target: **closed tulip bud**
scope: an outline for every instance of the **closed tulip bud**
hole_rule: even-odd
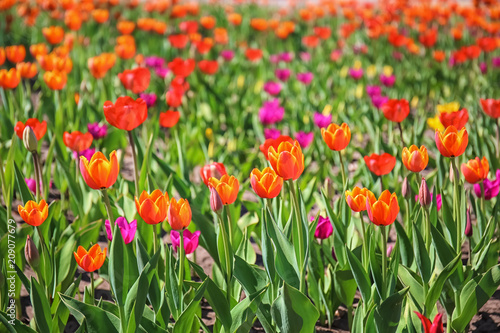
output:
[[[28,126],[24,129],[23,134],[23,142],[26,149],[32,153],[37,151],[38,147],[38,141],[34,132],[32,128]]]
[[[469,238],[472,237],[473,233],[472,225],[471,220],[471,216],[470,209],[468,206],[467,210],[466,221],[466,227],[464,232],[465,236]]]
[[[432,198],[426,181],[425,178],[422,178],[422,179],[419,192],[419,199],[420,205],[424,207],[428,207],[431,203],[432,202]]]
[[[333,259],[337,262],[338,261],[335,253],[335,250],[332,246],[332,255]]]
[[[217,191],[214,187],[209,187],[210,191],[210,205],[212,210],[217,213],[220,213],[223,207],[223,204],[220,196]]]
[[[39,252],[38,251],[31,237],[28,234],[25,246],[25,256],[26,260],[31,267],[34,268],[38,267],[40,260]]]
[[[455,178],[455,172],[452,164],[450,167],[449,175],[449,179],[451,183],[453,183]]]
[[[405,177],[403,181],[402,188],[402,196],[406,199],[408,199],[411,195],[411,188],[408,181],[407,177]]]
[[[390,257],[392,252],[394,248],[394,245],[392,244],[388,246],[387,249],[386,256],[389,257]]]
[[[330,178],[326,178],[328,179],[325,179],[323,189],[326,196],[329,200],[332,200],[335,194],[335,189],[332,181]]]

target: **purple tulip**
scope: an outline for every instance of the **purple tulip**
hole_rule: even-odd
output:
[[[145,57],[144,61],[146,66],[154,69],[155,68],[159,68],[163,67],[165,63],[165,59],[155,56],[151,56],[149,57]]]
[[[231,61],[234,57],[234,51],[230,50],[222,50],[220,54],[222,58],[226,61]]]
[[[329,219],[330,218],[319,216],[318,221],[318,223],[315,232],[315,237],[319,239],[327,239],[333,232],[333,227]],[[315,217],[311,217],[311,222],[314,221]]]
[[[279,99],[272,99],[274,100],[264,102],[264,105],[260,108],[259,113],[259,117],[262,124],[266,125],[270,125],[283,120],[285,109],[279,105]]]
[[[371,97],[376,96],[380,96],[381,94],[381,88],[382,87],[378,86],[367,85],[366,90],[367,94]]]
[[[496,57],[492,58],[492,66],[496,68],[500,67],[500,57]]]
[[[29,178],[25,178],[25,181],[27,186],[31,192],[36,193],[36,183],[35,179]]]
[[[184,245],[185,254],[190,254],[194,252],[197,248],[199,244],[199,237],[202,231],[196,231],[192,233],[187,229],[183,231]],[[177,252],[180,245],[180,236],[179,231],[171,230],[170,237],[174,251]]]
[[[371,100],[373,105],[378,109],[380,109],[380,108],[383,104],[389,100],[389,98],[385,96],[377,95],[373,96],[371,96]]]
[[[277,95],[280,93],[281,89],[281,85],[279,82],[269,81],[265,83],[263,89],[269,94],[273,96]]]
[[[299,57],[300,55],[300,59],[304,62],[309,62],[311,58],[311,57],[310,53],[306,52],[300,52]]]
[[[279,60],[285,62],[285,63],[289,63],[293,60],[294,56],[292,52],[282,52],[284,53],[279,54]]]
[[[329,126],[327,125],[330,125],[332,121],[332,116],[331,114],[327,115],[323,115],[323,114],[319,112],[315,112],[313,118],[314,116],[314,123],[320,128],[325,128]]]
[[[387,87],[391,87],[394,85],[396,78],[394,75],[391,75],[387,76],[383,74],[381,74],[379,78],[381,83],[385,86]]]
[[[312,132],[307,133],[302,131],[300,131],[295,134],[295,138],[299,143],[302,148],[307,148],[312,142],[314,137],[314,133]]]
[[[163,79],[166,77],[169,72],[170,71],[168,67],[158,67],[160,68],[155,68],[155,71],[156,75]]]
[[[496,170],[496,178],[495,180],[491,180],[485,179],[483,182],[485,196],[485,200],[490,200],[498,195],[500,191],[500,170]],[[474,184],[474,191],[477,197],[480,198],[482,197],[481,187],[480,184]]]
[[[84,156],[87,160],[91,160],[91,159],[95,152],[96,151],[95,148],[89,148],[87,149],[82,151],[78,153],[75,151],[73,152],[73,156],[75,159],[79,159],[79,157]]]
[[[119,228],[123,239],[125,244],[128,244],[133,241],[137,230],[137,220],[133,220],[129,224],[125,217],[118,217],[115,222],[115,227]],[[113,236],[111,230],[110,221],[106,219],[105,225],[107,236],[109,241],[112,241]]]
[[[314,77],[313,73],[309,72],[305,72],[303,73],[297,73],[297,75],[296,76],[299,81],[306,85],[309,85],[312,81]]]
[[[289,69],[282,68],[280,69],[276,69],[275,71],[275,75],[277,79],[283,82],[285,82],[290,78],[291,72]]]
[[[479,65],[480,70],[482,74],[486,74],[487,72],[487,64],[485,62],[481,62]]]
[[[279,130],[275,128],[265,128],[264,131],[264,136],[266,140],[269,139],[274,139],[278,138],[281,134],[280,130]]]
[[[94,140],[100,139],[106,136],[108,128],[106,124],[99,125],[98,121],[94,123],[89,123],[87,126],[88,130],[92,135]]]
[[[349,70],[349,74],[353,79],[358,80],[362,78],[364,73],[362,68],[357,69],[351,68]]]
[[[156,103],[157,97],[155,93],[140,93],[139,97],[143,99],[145,101],[148,108],[152,107]]]

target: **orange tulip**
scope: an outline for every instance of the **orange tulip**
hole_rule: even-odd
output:
[[[0,47],[0,66],[3,65],[6,59],[5,49],[2,47]]]
[[[331,150],[340,151],[346,148],[350,141],[351,137],[351,132],[349,126],[344,122],[340,127],[336,124],[332,123],[326,128],[321,128],[321,133],[325,142]]]
[[[283,178],[277,175],[273,169],[269,167],[265,167],[261,172],[258,168],[253,169],[250,175],[250,179],[251,185],[256,194],[260,197],[269,199],[278,196],[280,192],[283,185]]]
[[[64,19],[65,24],[70,30],[74,31],[78,31],[81,27],[82,21],[82,17],[79,11],[77,10],[68,10],[70,11],[66,11]]]
[[[181,199],[178,201],[174,198],[172,198],[168,208],[167,219],[170,225],[173,230],[182,230],[188,227],[190,223],[192,218],[192,214],[191,209],[189,203],[186,199]]]
[[[63,40],[64,36],[64,30],[62,27],[58,26],[49,26],[51,27],[46,27],[42,29],[42,32],[44,36],[47,41],[48,42],[53,45],[55,44],[59,44]]]
[[[44,55],[48,54],[48,50],[47,45],[43,43],[38,43],[40,44],[34,44],[30,46],[30,52],[34,58],[38,57],[40,55]]]
[[[369,156],[365,156],[364,159],[368,167],[371,172],[378,176],[386,175],[386,174],[390,173],[395,166],[396,162],[396,158],[388,153],[385,153],[380,155],[373,153]]]
[[[111,187],[116,181],[119,171],[119,164],[116,155],[116,151],[111,152],[109,161],[101,152],[95,152],[89,162],[85,156],[80,156],[80,171],[87,185],[93,189],[103,189]]]
[[[268,159],[275,172],[285,180],[291,179],[295,180],[298,179],[304,170],[304,157],[299,143],[296,139],[293,144],[289,142],[285,141],[280,144],[276,151],[273,146],[269,147],[268,154]]]
[[[366,205],[367,211],[370,221],[376,225],[381,226],[386,226],[391,224],[395,221],[400,210],[396,193],[391,193],[386,189],[380,196],[377,201],[373,193],[369,192],[367,198]]]
[[[212,16],[206,16],[200,18],[200,23],[205,29],[209,30],[214,28],[216,23],[216,19]]]
[[[169,197],[167,192],[163,193],[158,189],[153,191],[150,195],[145,191],[143,191],[139,198],[135,197],[136,208],[139,214],[144,221],[148,224],[154,225],[164,221],[166,219],[169,206]]]
[[[89,148],[92,144],[93,138],[92,134],[88,132],[84,134],[79,131],[76,131],[71,133],[68,132],[64,132],[63,137],[63,141],[66,146],[70,149],[78,153]]]
[[[362,188],[362,189],[356,186],[357,187],[354,187],[352,191],[346,191],[345,194],[345,198],[347,203],[351,209],[352,211],[357,212],[365,211],[367,206],[366,204],[367,198],[369,194],[373,195],[373,193],[367,189],[366,188]]]
[[[119,21],[117,24],[117,28],[122,35],[129,35],[134,31],[135,27],[135,23],[132,21]]]
[[[107,248],[104,248],[104,251],[102,251],[100,246],[97,243],[90,248],[88,252],[81,246],[78,247],[77,252],[74,252],[74,256],[77,263],[81,268],[87,272],[93,272],[101,268],[106,258]]]
[[[107,21],[109,17],[109,11],[105,9],[95,9],[97,10],[92,11],[92,16],[94,20],[98,23],[102,23],[101,24]]]
[[[496,99],[480,99],[480,101],[483,111],[489,116],[496,119],[500,117],[500,99],[494,100]]]
[[[48,87],[52,90],[62,90],[65,86],[67,82],[67,77],[66,73],[57,71],[58,70],[53,70],[55,71],[49,71],[45,72],[43,78]]]
[[[208,182],[208,186],[215,188],[221,199],[224,205],[226,205],[234,203],[237,197],[239,190],[239,181],[234,176],[230,176],[225,174],[219,180],[215,177],[211,177]]]
[[[250,25],[254,30],[259,31],[263,31],[267,29],[268,25],[267,21],[265,19],[261,18],[254,18],[250,20]]]
[[[474,158],[476,159],[472,159],[467,162],[462,164],[461,169],[466,181],[471,184],[475,184],[481,182],[487,178],[489,171],[489,165],[488,161],[484,156],[480,161],[479,157]]]
[[[1,69],[0,70],[0,87],[4,88],[5,89],[13,89],[17,87],[20,81],[21,77],[19,72],[14,68],[9,69],[11,70]]]
[[[103,78],[106,74],[114,65],[116,61],[116,55],[112,53],[103,53],[99,55],[88,59],[87,64],[89,69],[91,73],[96,79]]]
[[[241,14],[235,13],[230,13],[227,18],[229,22],[233,25],[237,26],[241,24],[242,20],[242,18]]]
[[[35,63],[23,62],[16,64],[16,68],[22,78],[30,79],[34,77],[37,73],[37,67]]]
[[[416,145],[411,145],[409,149],[406,147],[403,148],[402,157],[402,161],[405,166],[409,171],[418,173],[425,169],[427,166],[429,159],[426,147],[422,145],[419,149]]]
[[[46,219],[48,215],[48,209],[49,207],[43,198],[38,205],[36,202],[31,200],[27,202],[24,207],[20,205],[18,207],[18,211],[23,220],[28,224],[36,227],[41,225]]]
[[[443,133],[436,130],[435,135],[435,139],[436,145],[441,154],[445,157],[455,157],[459,156],[463,154],[468,144],[468,134],[467,129],[463,128],[459,131],[453,126],[447,127]]]
[[[278,138],[274,139],[272,138],[266,139],[264,143],[260,145],[260,149],[263,154],[265,155],[266,159],[268,159],[268,155],[269,147],[274,147],[275,151],[276,149],[277,151],[279,146],[282,142],[287,141],[293,144],[294,140],[290,137],[285,135],[280,135]]]
[[[213,163],[205,165],[204,166],[200,168],[200,175],[203,181],[206,186],[209,186],[209,180],[213,177],[217,179],[221,178],[223,175],[227,175],[227,172],[223,163],[215,162],[213,162]]]
[[[6,57],[11,63],[15,63],[22,62],[24,59],[26,55],[26,50],[24,46],[22,45],[12,45],[14,46],[9,46],[5,47],[5,51]]]
[[[38,119],[34,118],[30,118],[24,123],[20,121],[17,122],[15,126],[14,130],[19,138],[22,140],[23,138],[23,134],[25,127],[29,126],[33,131],[34,132],[37,139],[37,140],[41,140],[45,134],[47,129],[47,123],[45,120],[41,122]]]

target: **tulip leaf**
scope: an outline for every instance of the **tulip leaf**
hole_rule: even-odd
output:
[[[311,302],[307,296],[303,294],[297,289],[285,282],[279,291],[279,295],[272,305],[271,312],[273,318],[281,332],[290,332],[305,333],[314,332],[316,322],[319,317],[319,313],[315,306]]]
[[[403,285],[409,287],[409,294],[413,302],[420,312],[423,312],[421,307],[425,301],[423,287],[421,277],[419,276],[404,265],[400,265],[398,272],[398,277]]]
[[[264,267],[269,279],[273,279],[276,275],[275,264],[275,260],[274,258],[275,254],[271,240],[267,232],[263,221],[267,218],[267,214],[270,214],[266,208],[262,209],[260,229],[261,229],[261,245],[262,259]]]
[[[343,224],[339,220],[336,214],[334,214],[330,205],[330,201],[322,190],[323,203],[326,209],[327,216],[334,226],[334,239],[333,246],[337,259],[339,263],[340,267],[345,267],[347,262],[345,246],[346,245],[345,232],[345,228]]]
[[[389,333],[396,332],[400,321],[401,313],[401,307],[405,296],[409,289],[409,287],[407,287],[393,294],[386,299],[380,306],[376,307],[374,312],[374,316],[376,327],[378,333]]]
[[[52,332],[52,320],[50,307],[48,299],[41,286],[34,277],[31,277],[31,283],[30,288],[31,292],[30,297],[31,303],[33,307],[35,321],[39,331],[48,333]]]
[[[91,333],[114,332],[120,331],[120,319],[113,314],[98,307],[81,302],[69,296],[63,294],[59,294],[63,302],[68,308],[70,312],[82,326],[85,321],[86,332]]]
[[[413,248],[407,234],[400,223],[396,221],[394,224],[396,230],[399,247],[400,251],[401,259],[402,264],[408,267],[412,265],[414,257],[413,254]],[[412,221],[408,222],[412,224]]]
[[[445,283],[448,279],[450,275],[454,273],[458,266],[461,261],[461,253],[455,257],[455,259],[448,264],[439,274],[436,280],[432,282],[431,286],[427,294],[425,301],[425,308],[429,311],[434,308],[441,294],[441,292]]]
[[[15,172],[17,188],[19,191],[23,204],[27,204],[25,203],[30,200],[34,200],[33,196],[27,185],[23,175],[21,171],[19,169],[17,165],[17,163],[14,163]],[[39,187],[39,184],[35,185]]]
[[[347,269],[341,271],[340,269],[333,272],[333,277],[334,281],[332,284],[338,297],[341,301],[343,303],[347,306],[351,306],[353,303],[357,288],[357,285],[351,270]]]
[[[237,304],[231,311],[232,322],[230,332],[243,333],[248,333],[252,329],[254,320],[260,304],[265,293],[267,289],[263,289],[256,293],[248,296]]]
[[[4,328],[8,333],[36,333],[36,331],[31,328],[20,321],[16,318],[12,319],[8,314],[2,311],[0,311],[0,321],[3,325],[2,330],[2,332]]]
[[[191,332],[191,330],[197,309],[200,307],[200,302],[205,292],[207,285],[208,277],[198,288],[192,300],[179,317],[174,325],[172,333],[184,333]]]
[[[141,273],[139,277],[135,282],[127,293],[125,304],[125,317],[128,323],[126,332],[132,333],[137,331],[143,314],[145,305],[146,305],[147,293],[141,291],[149,290],[149,285],[152,275],[151,265],[148,263],[144,268]]]
[[[420,233],[417,228],[413,228],[413,243],[415,259],[418,268],[423,281],[426,285],[429,281],[431,276],[432,270],[430,258],[428,253],[423,239]]]
[[[367,273],[364,269],[359,259],[355,256],[353,252],[346,247],[347,258],[353,274],[354,278],[355,279],[361,294],[364,303],[369,303],[371,296],[371,283]]]
[[[242,286],[248,296],[249,295],[257,293],[266,287],[268,283],[268,279],[265,271],[255,265],[251,265],[238,256],[235,256],[235,265],[234,276]]]

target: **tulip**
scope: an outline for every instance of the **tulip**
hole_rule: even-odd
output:
[[[37,73],[37,68],[35,63],[31,63],[21,62],[16,65],[16,68],[22,78],[29,79],[33,78]]]
[[[314,77],[313,73],[309,72],[304,72],[306,73],[297,73],[296,77],[298,78],[296,79],[306,85],[309,85],[312,81]]]
[[[467,208],[466,217],[466,227],[464,233],[465,236],[469,238],[472,237],[473,233],[471,218],[470,207]]]
[[[313,118],[314,116],[314,123],[320,128],[325,128],[329,126],[331,124],[332,116],[331,114],[325,115],[319,112],[315,112]]]
[[[284,108],[280,106],[280,103],[278,99],[274,99],[269,101],[264,102],[263,106],[259,110],[259,118],[262,124],[266,125],[270,125],[278,122],[282,120],[285,112]]]
[[[409,184],[408,179],[409,178],[405,177],[402,184],[402,194],[403,198],[408,199],[411,194],[411,188]]]
[[[491,99],[480,99],[480,101],[483,111],[489,116],[495,119],[500,118],[500,99],[496,99],[489,98]]]
[[[456,127],[456,128],[460,128],[464,127],[467,122],[469,118],[468,110],[464,108],[459,110],[460,106],[458,102],[454,102],[443,105],[437,105],[438,116],[439,120],[444,127],[447,127],[452,125]]]
[[[141,93],[147,89],[149,85],[151,76],[150,72],[147,68],[140,67],[130,70],[126,70],[123,72],[118,74],[118,77],[125,88],[126,89],[131,91],[135,94]]]
[[[122,217],[118,217],[115,222],[118,227],[120,231],[125,244],[129,244],[134,240],[137,229],[137,220],[132,220],[129,224],[126,219],[127,218]],[[106,220],[105,225],[107,237],[110,242],[113,238],[113,233],[112,235],[110,220]]]
[[[396,162],[396,158],[390,154],[386,153],[380,155],[373,153],[369,156],[365,156],[364,159],[368,167],[371,172],[378,176],[386,175],[386,174],[390,173],[395,166]]]
[[[238,195],[239,189],[239,181],[234,176],[230,176],[225,173],[219,180],[214,177],[209,178],[208,182],[208,186],[215,188],[219,195],[224,205],[232,204],[236,199]]]
[[[269,148],[272,147],[276,150],[277,150],[280,144],[285,141],[290,143],[293,144],[294,140],[290,137],[285,135],[281,135],[274,139],[272,138],[266,140],[263,144],[260,145],[260,150],[265,156],[268,160],[268,156]]]
[[[7,59],[12,63],[18,63],[23,61],[26,55],[26,50],[24,46],[22,45],[11,45],[13,46],[9,46],[5,47],[5,54]]]
[[[332,123],[326,129],[321,127],[321,133],[325,142],[330,149],[336,151],[340,151],[346,148],[350,141],[351,137],[351,132],[349,126],[344,122],[340,127],[336,124]]]
[[[105,102],[103,107],[106,120],[113,126],[122,130],[131,131],[143,123],[147,118],[147,107],[146,103],[143,99],[139,98],[135,100],[128,96],[122,96],[117,99],[115,103],[108,101]]]
[[[222,52],[221,50],[220,56],[226,61],[231,61],[234,57],[234,51],[230,50],[223,50]]]
[[[28,224],[35,227],[40,226],[46,219],[48,215],[48,209],[49,207],[43,198],[39,203],[31,200],[27,202],[24,207],[20,205],[18,207],[18,211],[22,219]]]
[[[442,314],[437,314],[434,319],[432,323],[431,323],[429,319],[425,317],[421,314],[415,311],[415,312],[419,318],[421,320],[424,331],[424,333],[444,333],[444,329],[442,321]]]
[[[367,192],[366,206],[368,215],[370,220],[376,225],[380,226],[384,226],[391,225],[395,221],[397,216],[399,212],[399,208],[397,196],[395,193],[391,193],[386,189],[380,196],[377,201],[375,196],[371,192]]]
[[[216,73],[218,69],[218,63],[216,60],[212,61],[207,60],[203,60],[198,63],[199,70],[200,69],[204,74],[211,75],[212,75]]]
[[[215,162],[211,163],[204,166],[200,169],[200,175],[202,179],[206,186],[209,186],[209,179],[212,177],[219,179],[224,175],[227,175],[227,172],[223,163]]]
[[[93,139],[92,134],[87,132],[88,133],[83,133],[79,131],[76,131],[71,133],[67,132],[64,132],[63,137],[63,141],[66,146],[70,149],[79,153],[89,148],[92,143]]]
[[[273,96],[279,94],[282,88],[281,89],[281,84],[278,82],[269,81],[265,83],[263,88],[264,90],[264,91]]]
[[[137,211],[143,220],[148,224],[154,225],[164,221],[167,216],[167,212],[169,204],[169,197],[167,192],[163,193],[158,189],[153,191],[150,195],[145,191],[143,191],[139,198],[135,197],[135,202]]]
[[[48,87],[52,90],[62,90],[65,86],[67,82],[67,76],[65,72],[57,71],[59,70],[55,70],[53,71],[48,71],[44,73],[43,78]]]
[[[445,157],[457,157],[463,154],[468,144],[468,134],[467,129],[463,128],[459,131],[453,126],[448,126],[443,133],[436,130],[435,135],[435,139],[436,145],[441,154]]]
[[[500,170],[496,170],[496,178],[495,180],[491,180],[485,179],[483,180],[482,184],[484,188],[484,199],[486,200],[490,200],[495,197],[500,193]],[[476,195],[478,198],[482,198],[483,196],[481,187],[480,183],[478,184],[474,184],[474,191]]]
[[[264,136],[266,140],[269,139],[276,139],[281,136],[281,133],[279,129],[273,128],[265,128],[264,131]]]
[[[302,148],[307,148],[312,142],[314,137],[314,133],[312,132],[307,133],[302,131],[300,131],[295,134],[295,138],[299,143]]]
[[[24,128],[23,135],[22,140],[23,138],[23,143],[26,149],[30,152],[36,154],[38,149],[38,141],[36,136],[32,128],[28,126]]]
[[[419,149],[416,145],[412,145],[409,149],[406,147],[403,148],[402,156],[402,160],[404,165],[409,171],[417,173],[420,172],[426,168],[428,163],[429,158],[426,147],[422,145]]]
[[[168,209],[167,215],[167,219],[172,229],[177,230],[182,230],[188,227],[190,223],[192,218],[192,214],[191,209],[189,203],[186,199],[180,199],[178,202],[175,198],[171,198],[171,200]]]
[[[10,70],[2,69],[0,69],[0,88],[9,89],[13,89],[17,87],[21,79],[20,72],[15,68],[11,68]]]
[[[486,158],[484,157],[480,160],[478,156],[474,159],[470,160],[466,163],[462,164],[461,169],[462,173],[464,176],[466,181],[471,184],[475,184],[485,180],[487,178],[489,171],[489,164]]]
[[[92,135],[94,140],[100,139],[106,136],[108,128],[106,124],[99,125],[99,123],[95,122],[96,123],[91,123],[87,124],[88,133],[89,131]]]
[[[333,227],[328,217],[324,217],[320,216],[318,218],[318,224],[317,224],[314,236],[318,239],[326,239],[332,235],[333,231]],[[311,217],[311,221],[314,221],[314,217]]]
[[[273,169],[269,167],[267,167],[261,171],[257,169],[253,169],[250,175],[250,180],[252,188],[259,197],[268,199],[277,197],[280,192],[283,185],[283,178],[277,175]]]
[[[37,248],[32,238],[28,235],[27,238],[25,246],[25,255],[26,261],[34,270],[38,267],[40,260],[40,256]]]
[[[194,69],[195,67],[195,60],[193,59],[188,59],[184,60],[181,58],[176,58],[172,61],[168,63],[168,68],[177,76],[185,77],[189,76]]]
[[[94,153],[90,161],[84,156],[80,156],[80,171],[87,185],[93,189],[105,189],[111,187],[116,181],[119,171],[119,164],[116,155],[116,151],[111,152],[109,160],[100,152]]]
[[[354,187],[352,191],[347,190],[346,192],[345,190],[345,198],[347,203],[353,212],[361,212],[366,210],[367,209],[366,200],[368,196],[368,194],[372,192],[365,188],[360,188],[356,186],[357,187]]]
[[[159,123],[161,127],[167,128],[171,128],[177,124],[179,120],[181,115],[179,111],[171,110],[170,110],[160,113],[159,119]]]
[[[104,248],[103,252],[98,244],[94,244],[88,251],[81,246],[78,247],[77,252],[74,252],[74,256],[78,265],[87,272],[93,272],[101,268],[106,258],[107,248]]]
[[[51,44],[58,44],[63,41],[64,35],[64,30],[62,27],[58,26],[52,26],[48,27],[42,28],[42,32],[46,40]]]
[[[430,192],[426,181],[424,177],[422,179],[419,191],[419,199],[420,205],[424,207],[428,207],[431,203],[432,201],[432,197]]]
[[[295,140],[293,144],[287,141],[280,143],[277,150],[272,146],[269,147],[268,154],[268,159],[275,172],[285,180],[293,179],[294,180],[298,179],[304,170],[304,156],[300,147],[300,144]]]
[[[335,190],[333,181],[330,178],[326,178],[323,185],[323,191],[326,197],[330,200],[332,200],[335,195]]]
[[[396,100],[398,99],[390,99],[381,106],[381,109],[384,115],[388,120],[399,123],[403,121],[410,113],[410,107],[408,101],[405,99]]]
[[[396,78],[394,75],[387,75],[381,74],[379,78],[381,83],[385,86],[387,87],[391,87],[394,85]]]
[[[209,187],[210,193],[210,204],[212,211],[216,212],[218,214],[220,213],[224,205],[223,204],[220,196],[217,191],[214,187]]]
[[[183,230],[184,246],[184,250],[186,255],[194,252],[197,248],[199,244],[199,236],[201,235],[201,231],[196,231],[192,233],[187,229]],[[175,230],[171,230],[170,234],[170,238],[172,242],[172,247],[176,253],[180,245],[180,236],[179,232]]]
[[[275,75],[277,79],[283,82],[286,82],[290,78],[291,72],[289,69],[283,68],[279,68],[275,70]]]

